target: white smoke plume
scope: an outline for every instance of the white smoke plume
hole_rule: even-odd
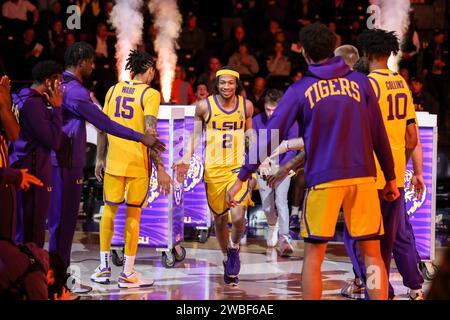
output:
[[[126,60],[131,50],[136,49],[138,44],[140,44],[142,39],[143,19],[141,11],[143,4],[143,0],[116,0],[116,3],[113,8],[110,19],[115,30],[117,38],[116,49],[117,69],[119,72],[119,78],[121,81],[130,80],[130,75],[129,70],[125,70]]]
[[[376,0],[370,2],[373,2],[381,8],[381,20],[381,24],[380,25],[381,29],[389,31],[395,31],[400,40],[401,45],[402,44],[409,25],[410,0]],[[400,53],[396,56],[391,56],[388,63],[390,69],[396,71],[398,68],[398,63],[401,57]]]
[[[158,56],[157,59],[157,69],[159,70],[161,78],[161,89],[164,102],[169,102],[171,95],[172,84],[174,77],[175,69],[177,61],[175,46],[181,27],[182,18],[177,6],[176,0],[151,0],[149,4],[149,11],[153,14],[156,28],[157,28],[157,35],[154,42],[154,46]]]

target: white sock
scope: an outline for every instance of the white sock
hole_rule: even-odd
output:
[[[297,215],[298,216],[299,211],[300,207],[292,206],[291,211],[291,216]]]
[[[127,276],[128,275],[134,272],[134,270],[135,256],[129,256],[125,255],[124,257],[123,274],[124,272]]]
[[[100,251],[100,267],[103,268],[101,269],[110,267],[110,262],[109,264],[110,258],[110,251]]]

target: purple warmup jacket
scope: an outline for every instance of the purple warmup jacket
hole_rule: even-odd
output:
[[[56,150],[59,146],[61,138],[62,117],[60,108],[51,108],[41,94],[35,90],[30,88],[24,88],[12,95],[14,104],[18,107],[20,129],[19,138],[13,144],[13,152],[9,155],[11,166],[18,168],[28,168],[30,173],[36,175],[43,181],[45,185],[51,185],[51,150]]]
[[[259,130],[267,129],[269,119],[264,111],[253,117],[252,122],[252,127],[256,132],[259,138]],[[286,163],[290,160],[296,155],[297,151],[291,150],[279,156],[279,164],[280,166]],[[285,139],[288,140],[293,139],[298,137],[299,134],[298,125],[296,121],[290,128]],[[268,131],[266,135],[271,135]],[[267,156],[270,156],[270,152],[268,152]],[[277,143],[281,143],[282,139]],[[265,159],[258,159],[261,161]]]
[[[306,156],[304,169],[306,181],[308,187],[335,180],[342,179],[371,176],[376,177],[376,172],[373,152],[375,152],[387,181],[395,178],[393,157],[378,103],[375,94],[367,77],[360,73],[351,71],[340,57],[335,57],[321,64],[310,65],[306,77],[290,86],[279,103],[267,126],[268,130],[279,129],[281,138],[287,137],[289,128],[298,120],[300,136],[304,139]],[[256,169],[259,164],[250,163],[248,154],[245,163],[240,172],[238,178],[243,181],[247,180]],[[270,134],[266,145],[271,145]],[[256,151],[254,144],[250,153]]]
[[[86,150],[86,128],[85,121],[92,123],[97,128],[102,131],[122,138],[139,142],[142,138],[142,134],[131,129],[123,126],[113,121],[96,106],[92,101],[88,91],[72,73],[65,71],[62,76],[62,87],[65,87],[65,93],[63,99],[62,109],[63,123],[63,135],[60,148],[56,153],[52,152],[52,165],[67,168],[81,168],[85,166]]]

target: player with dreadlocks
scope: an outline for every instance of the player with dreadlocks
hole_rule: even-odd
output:
[[[126,222],[124,231],[125,249],[125,256],[123,270],[119,276],[118,283],[119,288],[147,287],[152,285],[154,281],[150,279],[145,279],[133,268],[138,245],[141,209],[146,207],[152,166],[149,160],[148,150],[144,145],[102,133],[98,137],[96,176],[99,181],[104,180],[104,192],[105,208],[100,225],[100,265],[91,277],[92,281],[105,284],[110,282],[111,274],[110,259],[110,248],[114,230],[114,218],[118,209],[118,205],[126,201]],[[106,96],[103,112],[112,119],[123,125],[139,132],[150,130],[156,132],[157,117],[160,103],[160,93],[149,86],[155,74],[155,61],[148,53],[132,50],[127,60],[126,69],[131,71],[132,80],[120,82],[110,88]],[[157,171],[159,190],[164,195],[168,194],[171,180],[165,169],[161,158],[160,149],[152,148],[150,152],[150,156],[155,164]],[[105,167],[104,176],[101,170]],[[108,150],[105,149],[108,140]]]
[[[358,43],[368,61],[370,73],[368,77],[377,96],[393,155],[398,186],[401,196],[393,202],[387,202],[380,197],[380,202],[383,218],[385,233],[381,238],[381,251],[388,275],[392,256],[394,254],[396,264],[403,278],[405,286],[410,287],[410,299],[423,299],[422,285],[423,279],[417,267],[417,253],[414,242],[414,236],[409,222],[404,200],[404,180],[406,165],[413,151],[421,153],[420,147],[416,148],[418,141],[415,112],[412,97],[408,85],[402,76],[388,68],[388,60],[391,54],[397,54],[399,50],[399,42],[396,33],[378,29],[364,31],[358,38]],[[357,275],[361,279],[365,279],[365,269],[355,245],[355,241],[345,231],[344,240]],[[414,182],[416,189],[422,188],[423,184],[421,177],[422,163],[413,158],[415,175],[419,176]],[[343,290],[343,294],[350,296],[356,292],[361,292],[362,283],[355,280]],[[376,161],[377,171],[377,187],[380,192],[385,182],[378,161]],[[393,288],[389,285],[389,298],[394,298]]]

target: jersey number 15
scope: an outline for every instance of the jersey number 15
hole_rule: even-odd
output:
[[[125,119],[132,119],[134,114],[134,110],[132,106],[127,103],[133,103],[135,99],[131,97],[127,97],[117,96],[116,99],[116,110],[114,116],[117,117],[121,117]]]

